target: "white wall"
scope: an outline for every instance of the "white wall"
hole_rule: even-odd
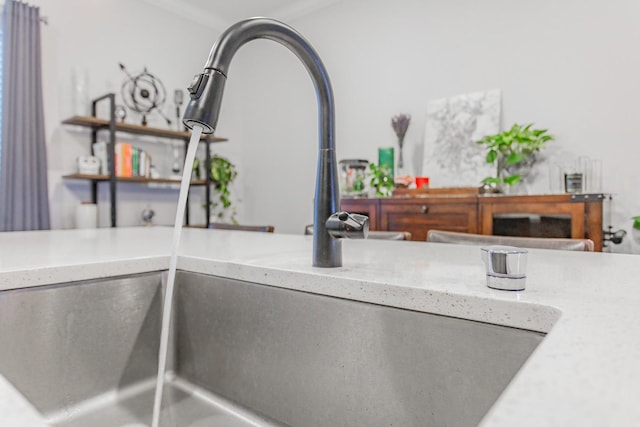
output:
[[[413,114],[405,149],[415,174],[421,173],[423,128],[427,101],[482,89],[501,88],[503,96],[503,123],[532,122],[549,129],[558,139],[546,152],[555,160],[583,155],[603,160],[606,190],[614,194],[612,226],[630,228],[630,216],[640,213],[638,160],[640,151],[634,140],[640,131],[639,112],[636,101],[640,96],[640,54],[635,45],[640,31],[634,20],[640,14],[640,3],[634,0],[540,1],[515,2],[504,0],[455,0],[444,2],[409,0],[343,0],[290,23],[308,38],[322,57],[332,79],[336,102],[337,159],[355,157],[376,161],[377,147],[396,143],[389,123],[391,116],[402,112]],[[199,72],[217,33],[139,1],[110,0],[38,2],[50,23],[43,28],[43,49],[53,227],[73,227],[73,209],[79,201],[89,198],[88,183],[61,181],[60,176],[73,171],[75,158],[88,150],[88,134],[59,124],[72,113],[71,73],[89,71],[92,97],[111,91],[118,92],[124,77],[116,65],[122,61],[134,72],[146,66],[163,80],[169,92],[186,86],[194,73]],[[277,232],[301,233],[304,225],[311,222],[317,150],[316,98],[311,82],[300,62],[285,48],[269,41],[255,41],[240,49],[231,67],[217,134],[230,137],[232,142],[213,146],[214,150],[230,157],[239,166],[240,174],[235,190],[240,198],[240,222],[275,224]],[[119,224],[138,224],[140,211],[149,204],[158,212],[158,223],[172,224],[178,192],[123,185],[119,194]],[[108,225],[108,204],[102,203],[100,223]],[[546,173],[540,173],[539,189],[547,189]],[[100,198],[106,201],[107,194],[103,183]],[[168,152],[161,144],[157,158]],[[173,116],[171,99],[165,111]],[[616,250],[631,250],[628,244]]]
[[[636,47],[640,32],[636,20],[640,13],[640,3],[635,0],[540,1],[476,0],[430,1],[416,0],[346,0],[291,23],[316,47],[328,69],[333,82],[337,112],[337,159],[356,157],[375,161],[377,147],[396,143],[389,118],[401,112],[413,114],[405,149],[418,174],[422,163],[422,136],[427,101],[477,90],[500,88],[503,95],[503,124],[535,122],[537,126],[548,128],[558,138],[546,153],[556,161],[570,160],[582,154],[603,160],[605,190],[614,193],[613,227],[631,228],[630,216],[640,214],[640,172],[638,168],[640,123],[637,102],[640,97],[640,52]],[[244,48],[231,70],[229,80],[242,81],[243,88],[227,92],[225,101],[240,98],[244,134],[242,139],[245,180],[245,208],[248,222],[275,224],[277,231],[297,233],[311,220],[316,148],[316,117],[314,93],[306,73],[289,52],[272,42],[256,42]],[[543,192],[548,186],[545,171],[537,184]]]
[[[89,76],[89,97],[94,98],[109,92],[117,93],[117,103],[122,104],[120,90],[125,77],[118,65],[120,61],[134,74],[142,71],[144,67],[161,79],[167,89],[168,97],[164,112],[174,120],[173,90],[179,88],[186,89],[194,74],[200,72],[218,32],[178,17],[141,1],[119,0],[57,0],[53,2],[40,0],[32,2],[41,7],[41,14],[48,18],[48,25],[42,27],[43,79],[47,135],[52,228],[69,228],[74,226],[74,209],[81,201],[90,199],[90,183],[83,181],[62,180],[60,176],[75,172],[75,158],[80,155],[89,154],[89,130],[62,125],[61,121],[75,113],[73,75]],[[136,225],[141,223],[141,211],[149,205],[157,214],[155,222],[159,224],[173,224],[178,193],[175,189],[152,189],[136,184],[118,184],[118,225]],[[152,153],[156,165],[161,173],[168,174],[171,166],[172,142],[150,138],[136,138],[120,133],[117,140],[134,142]],[[101,226],[109,226],[108,183],[101,183],[99,189],[99,222]],[[204,213],[199,196],[203,194],[202,189],[193,189],[192,222],[204,222]],[[215,150],[229,156],[237,163],[242,163],[230,142],[211,145]],[[218,132],[221,136],[229,129],[229,134],[240,135],[242,130],[233,129],[233,119],[227,119]],[[155,113],[149,116],[150,126],[167,127],[166,123]],[[140,117],[130,112],[127,121],[140,124]],[[100,136],[107,140],[107,133]]]

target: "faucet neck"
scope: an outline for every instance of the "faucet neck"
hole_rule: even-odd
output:
[[[223,32],[212,48],[204,68],[208,70],[214,70],[227,77],[232,58],[240,47],[250,41],[257,39],[268,39],[282,44],[295,54],[303,63],[313,82],[318,100],[320,132],[320,149],[335,150],[334,133],[334,104],[332,87],[325,67],[317,53],[301,34],[285,24],[275,20],[266,18],[252,18],[236,23]]]

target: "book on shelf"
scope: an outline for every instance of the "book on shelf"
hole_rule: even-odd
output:
[[[121,150],[121,159],[120,174],[116,173],[116,176],[127,177],[133,177],[132,164],[132,145],[128,143],[119,143]]]
[[[126,142],[116,142],[115,149],[115,175],[118,177],[141,177],[150,178],[150,173],[151,157],[146,151]],[[100,141],[93,144],[93,154],[100,160],[101,168],[101,174],[106,175],[110,174],[111,166],[109,162],[108,143],[104,141]]]

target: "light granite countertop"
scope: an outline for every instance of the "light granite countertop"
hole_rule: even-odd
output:
[[[481,426],[636,426],[640,425],[640,309],[640,258],[634,255],[529,250],[527,288],[524,292],[506,292],[487,288],[479,247],[379,240],[343,242],[343,267],[334,270],[311,267],[312,237],[277,234],[185,229],[181,240],[178,269],[227,277],[298,290],[543,332],[548,334],[484,419]],[[5,290],[168,269],[172,229],[163,227],[0,233],[0,291]],[[0,375],[0,411],[3,426],[43,426],[33,409]]]

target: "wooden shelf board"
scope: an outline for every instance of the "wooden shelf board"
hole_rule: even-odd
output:
[[[155,128],[151,127],[121,122],[116,122],[116,131],[125,132],[132,134],[154,136],[163,138],[178,139],[184,140],[191,138],[191,133],[186,131],[179,131],[168,129]],[[74,125],[96,129],[103,129],[109,127],[109,121],[89,116],[73,116],[63,121],[62,124]],[[219,142],[228,141],[228,139],[209,135],[201,135],[201,142]]]
[[[116,177],[116,182],[147,183],[181,184],[181,181],[176,179],[160,178],[131,177],[130,177]],[[63,178],[68,179],[83,180],[98,181],[102,182],[111,180],[108,175],[98,175],[76,174],[71,174],[69,175],[64,175]],[[192,180],[190,185],[195,186],[207,185],[205,180]]]

